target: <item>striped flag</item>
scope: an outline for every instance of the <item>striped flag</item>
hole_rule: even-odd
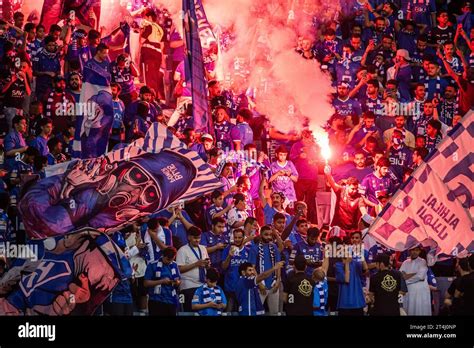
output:
[[[192,88],[193,114],[195,131],[201,133],[209,133],[211,129],[211,120],[209,112],[207,94],[207,84],[204,65],[203,47],[208,44],[204,37],[210,37],[210,34],[206,36],[204,33],[210,30],[201,0],[183,0],[183,22],[186,42],[185,75],[190,80],[186,82],[191,84]],[[206,23],[208,28],[200,31],[199,27]]]
[[[107,151],[108,140],[114,117],[113,110],[113,103],[110,89],[111,77],[107,67],[107,70],[93,58],[84,65],[83,74],[83,84],[80,97],[80,109],[76,121],[76,127],[73,145],[73,158],[94,158],[102,155]]]
[[[434,254],[441,258],[466,254],[468,252],[474,252],[474,236],[473,217],[474,203],[472,190],[474,177],[473,167],[474,157],[472,150],[472,141],[474,134],[474,111],[470,111],[463,119],[427,158],[425,162],[415,171],[413,175],[393,197],[369,229],[369,233],[381,243],[392,249],[402,251],[410,248],[420,243],[431,247],[436,246]]]
[[[144,138],[138,140],[126,147],[93,159],[75,160],[60,168],[65,172],[56,171],[55,175],[39,181],[26,192],[19,204],[19,209],[29,238],[43,238],[64,234],[88,226],[103,232],[113,232],[142,218],[167,208],[178,200],[191,200],[221,187],[221,183],[212,171],[208,164],[204,162],[196,152],[188,149],[163,125],[154,122]]]

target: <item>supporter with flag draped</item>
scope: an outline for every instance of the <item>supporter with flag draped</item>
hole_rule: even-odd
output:
[[[102,43],[97,46],[96,55],[86,63],[83,69],[84,81],[80,97],[82,108],[80,116],[77,117],[75,138],[73,147],[76,157],[87,158],[94,158],[102,155],[107,151],[108,140],[114,117],[112,96],[110,86],[111,82],[110,65],[108,61],[108,55],[109,47]]]

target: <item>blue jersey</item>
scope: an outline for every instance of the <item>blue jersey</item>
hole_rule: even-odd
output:
[[[434,287],[437,288],[437,282],[436,277],[430,267],[428,267],[427,276],[427,281],[429,285]]]
[[[222,304],[227,305],[227,301],[223,290],[218,286],[211,288],[206,285],[203,285],[196,289],[193,297],[192,304],[205,304],[209,302],[214,302],[218,304]],[[215,308],[206,308],[198,311],[200,316],[217,316],[221,315],[222,311]]]
[[[132,304],[133,302],[130,283],[129,279],[124,279],[119,282],[110,295],[109,300],[110,303]],[[124,252],[127,247],[125,240],[121,232],[115,232],[111,238]]]
[[[229,122],[225,121],[224,120],[221,124],[217,124],[217,123],[214,124],[214,128],[216,140],[216,148],[224,150],[228,149],[232,149],[231,131],[234,126]]]
[[[345,100],[342,100],[338,98],[335,98],[332,103],[337,113],[342,116],[349,116],[356,115],[360,116],[362,113],[362,109],[360,104],[357,100],[349,98]]]
[[[4,149],[5,153],[15,149],[18,149],[26,146],[26,143],[24,138],[23,135],[15,130],[12,130],[5,136],[4,141]],[[12,157],[7,157],[6,162],[6,168],[10,170],[13,166],[15,162],[15,156],[10,156]]]
[[[313,245],[309,245],[306,241],[301,241],[294,246],[290,258],[293,262],[297,255],[303,255],[308,263],[306,270],[306,274],[311,277],[314,270],[316,266],[310,265],[315,263],[322,262],[324,254],[323,253],[323,248],[321,244],[317,243]]]
[[[229,266],[225,272],[224,287],[226,291],[231,292],[236,292],[236,286],[240,276],[239,271],[239,267],[243,262],[248,262],[249,258],[249,254],[250,254],[248,246],[244,246],[240,249],[231,257]],[[229,254],[231,246],[227,246],[223,251],[222,256],[222,260],[226,260]]]
[[[36,73],[41,72],[52,72],[58,74],[61,72],[61,67],[59,58],[58,54],[54,53],[50,53],[43,49],[38,54],[38,58],[34,67],[34,70]],[[36,77],[36,91],[42,91],[43,93],[51,88],[53,80],[52,76],[45,75],[41,75]]]
[[[237,299],[239,306],[239,315],[244,316],[253,316],[266,314],[264,308],[262,304],[256,282],[256,277],[248,277],[240,276],[237,282],[235,290]]]
[[[304,242],[305,240],[301,234],[294,229],[289,233],[288,240],[293,244],[291,245],[295,246],[299,243]]]
[[[144,280],[158,280],[166,278],[173,279],[180,276],[178,268],[175,262],[169,265],[162,264],[161,270],[158,266],[160,261],[158,260],[148,264],[145,273]],[[160,286],[152,287],[148,288],[148,294],[150,300],[170,304],[176,304],[176,289],[171,285],[158,285]],[[173,274],[173,270],[177,270],[177,274]],[[171,267],[174,263],[175,267]]]
[[[31,141],[30,146],[35,147],[39,151],[41,156],[47,156],[49,152],[48,146],[47,145],[48,139],[44,138],[44,137],[40,135]]]
[[[314,288],[313,295],[313,308],[318,308],[313,311],[313,316],[327,316],[328,314],[327,308],[328,296],[328,285],[326,277],[324,280],[316,283]]]
[[[230,132],[230,136],[233,142],[234,141],[240,141],[240,148],[243,149],[247,144],[251,144],[254,142],[253,135],[254,137],[253,132],[250,126],[246,122],[242,122],[233,127]]]
[[[186,229],[181,221],[177,218],[170,224],[169,228],[172,232],[172,235],[178,238],[182,245],[187,244],[188,242]],[[157,214],[157,217],[164,217],[168,219],[172,216],[172,213],[166,210],[163,210]],[[191,219],[185,210],[183,210],[182,213],[183,217],[188,221],[192,221]]]
[[[356,132],[355,133],[350,143],[350,145],[354,146],[360,142],[369,132],[374,132],[378,133],[379,137],[382,138],[382,133],[380,129],[377,126],[373,125],[373,126],[369,128],[363,127]]]
[[[337,307],[339,309],[355,309],[364,308],[366,304],[363,292],[362,283],[364,277],[362,271],[362,263],[355,261],[351,261],[349,266],[350,270],[349,284],[345,282],[345,265],[341,262],[337,262],[335,265],[335,271],[336,281],[339,285],[339,293]]]
[[[280,213],[276,209],[272,207],[267,203],[264,208],[264,216],[265,224],[267,224],[268,225],[273,223],[273,218],[275,214]],[[288,226],[289,222],[290,224],[291,217],[289,214],[284,211],[282,212],[281,213],[285,215],[286,219],[286,225]]]
[[[118,66],[115,62],[111,64],[110,69],[112,77],[112,82],[118,83],[121,87],[120,95],[124,95],[132,93],[135,89],[134,84],[134,78],[131,71],[131,67],[125,67],[121,69]]]
[[[425,146],[428,151],[431,152],[436,148],[441,141],[442,139],[442,137],[438,134],[436,137],[432,138],[430,136],[426,135],[425,137],[425,141],[426,145]]]
[[[391,168],[399,180],[403,180],[403,172],[404,168],[410,167],[412,163],[412,152],[407,146],[401,145],[399,149],[396,149],[392,146],[389,151],[389,159],[391,164]]]
[[[225,234],[217,235],[209,231],[202,233],[201,238],[200,244],[206,247],[211,247],[216,245],[220,243],[226,244],[226,245],[230,243],[229,236]],[[223,248],[207,254],[209,254],[209,258],[211,262],[211,266],[220,270],[221,270],[221,263],[223,259]]]
[[[431,17],[431,13],[436,13],[436,7],[435,0],[410,0],[407,5],[407,12],[411,12],[411,19],[418,24],[428,25],[429,27],[432,25],[430,15]]]
[[[366,95],[359,98],[361,105],[363,111],[365,112],[369,111],[373,112],[376,116],[377,117],[381,115],[383,115],[385,107],[380,96],[378,96],[375,98],[370,98],[370,97]]]
[[[441,98],[444,94],[444,92],[449,83],[446,79],[438,77],[436,78],[431,78],[427,77],[424,81],[420,81],[420,82],[424,82],[426,89],[426,98],[428,99],[437,98]]]
[[[337,62],[335,66],[336,76],[336,82],[339,83],[343,82],[349,84],[350,88],[354,88],[356,84],[356,80],[355,78],[358,70],[361,64],[353,62],[350,58],[342,61]]]
[[[391,194],[395,191],[394,185],[391,179],[387,176],[380,178],[376,177],[374,173],[371,173],[364,178],[360,184],[365,196],[373,203],[378,203],[377,196],[379,192],[384,191]]]
[[[112,128],[115,129],[119,129],[123,127],[123,119],[125,107],[123,101],[119,99],[117,100],[113,100],[114,121],[113,122]]]

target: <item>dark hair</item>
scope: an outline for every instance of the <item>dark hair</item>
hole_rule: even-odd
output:
[[[269,230],[272,231],[272,229],[273,229],[271,225],[265,225],[263,226],[262,226],[260,230],[260,234],[261,234],[265,231]]]
[[[140,101],[137,106],[137,114],[140,116],[144,117],[148,115],[150,108],[148,102],[142,101]]]
[[[375,261],[377,263],[381,263],[385,265],[387,268],[390,264],[390,256],[388,254],[384,253],[383,253],[376,256]]]
[[[36,27],[37,32],[39,29],[45,29],[45,26],[41,24],[38,24]]]
[[[52,152],[55,147],[61,142],[57,137],[53,137],[48,140],[47,145],[50,152]]]
[[[377,161],[376,166],[381,167],[390,167],[390,162],[388,158],[384,157],[381,158]]]
[[[52,120],[50,118],[47,117],[40,119],[37,126],[42,127],[48,124],[52,124]]]
[[[147,223],[148,228],[152,229],[153,230],[157,228],[158,228],[159,224],[159,222],[157,218],[151,218]]]
[[[13,18],[16,19],[22,17],[24,17],[24,14],[22,12],[18,11],[13,14]]]
[[[217,282],[219,279],[220,275],[219,271],[215,268],[209,268],[206,273],[206,279],[207,279],[211,282]]]
[[[377,143],[377,139],[373,136],[369,136],[366,141],[366,143],[378,144]]]
[[[287,146],[281,145],[275,150],[275,153],[284,153],[288,154],[288,149],[285,147]]]
[[[273,217],[272,219],[274,223],[275,222],[278,220],[281,220],[282,219],[286,221],[286,217],[283,213],[277,212]]]
[[[432,119],[428,121],[427,125],[429,125],[435,129],[436,129],[438,133],[442,130],[441,129],[442,126],[440,121],[433,119]]]
[[[245,121],[248,121],[252,119],[253,117],[252,111],[246,108],[243,108],[239,110],[237,115],[242,117]]]
[[[249,143],[244,146],[244,150],[249,150],[251,148],[255,148],[255,149],[257,148],[256,144],[252,143]]]
[[[304,223],[308,223],[308,220],[303,218],[299,219],[298,219],[296,223],[296,226],[299,226]]]
[[[201,236],[202,232],[200,228],[196,226],[191,226],[187,231],[187,235],[190,236],[197,237]]]
[[[152,94],[151,93],[151,89],[147,86],[145,85],[141,87],[139,91],[139,93],[140,95],[148,93]]]
[[[239,274],[243,274],[241,273],[245,271],[250,267],[253,267],[253,264],[249,262],[246,262],[242,263],[239,267],[238,272],[239,270]]]
[[[93,29],[89,31],[88,36],[87,36],[89,40],[93,40],[99,38],[100,38],[101,34],[96,30]]]
[[[422,147],[416,147],[414,151],[415,152],[424,160],[429,153],[429,152],[426,148]]]
[[[354,153],[354,157],[355,155],[359,155],[362,154],[365,158],[367,155],[364,151],[360,150],[356,150]]]
[[[35,29],[35,24],[30,22],[29,22],[25,24],[24,27],[24,31],[27,32],[32,31],[30,30]]]
[[[361,231],[355,231],[350,234],[351,237],[355,235],[355,234],[359,234],[361,237],[362,235]]]
[[[236,204],[242,201],[245,201],[245,195],[241,193],[236,193],[233,197],[234,200]]]
[[[162,256],[173,260],[177,253],[177,251],[174,247],[170,246],[162,250]]]
[[[222,105],[219,105],[215,107],[214,110],[216,112],[220,109],[224,110],[227,114],[229,113],[228,108],[226,106]]]
[[[236,182],[236,185],[239,186],[243,185],[245,180],[249,179],[249,177],[247,175],[243,175],[239,177]]]
[[[115,82],[114,82],[110,84],[111,89],[112,87],[116,87],[116,89],[117,87],[119,94],[122,89],[120,85],[121,84],[119,84]]]
[[[13,117],[12,121],[12,125],[19,124],[22,120],[26,120],[26,118],[20,115],[17,115]]]
[[[55,40],[53,36],[48,35],[48,36],[45,37],[43,43],[44,41],[44,44],[45,46],[52,42],[55,42]]]
[[[446,10],[441,9],[436,13],[436,17],[440,17],[441,15],[445,13],[448,14],[448,11]]]
[[[358,179],[354,177],[349,177],[346,181],[346,185],[359,185],[359,183],[360,183]]]
[[[310,237],[317,237],[315,238],[319,237],[320,233],[320,230],[316,227],[310,227],[307,232],[307,236]]]
[[[49,33],[52,33],[56,31],[60,31],[61,33],[62,29],[59,25],[55,24],[53,24],[50,26]]]
[[[294,265],[297,271],[304,271],[306,268],[306,264],[307,266],[306,260],[304,256],[305,255],[300,254],[296,256],[294,260]]]
[[[374,112],[372,111],[367,111],[363,113],[363,118],[371,119],[375,119],[376,118]]]
[[[40,156],[40,153],[38,149],[32,146],[29,146],[25,152],[25,155],[30,156],[36,157]]]
[[[165,227],[167,227],[169,224],[169,220],[165,217],[157,217],[158,223],[159,221],[160,226]]]
[[[216,217],[212,219],[212,226],[214,226],[220,223],[225,224],[226,222],[226,220],[222,217]]]
[[[254,224],[257,220],[256,218],[252,217],[247,217],[244,223],[244,227],[245,226],[248,224]]]
[[[104,43],[101,43],[97,46],[96,51],[97,52],[104,50],[109,49],[109,46]]]
[[[386,85],[390,84],[392,85],[396,85],[394,86],[398,87],[399,83],[397,80],[393,79],[389,80],[386,82]]]
[[[218,190],[214,190],[211,194],[211,199],[213,200],[218,198],[224,195],[223,194],[222,192]]]
[[[366,83],[374,86],[374,87],[378,88],[380,87],[379,85],[379,81],[376,79],[372,79],[370,80]]]
[[[153,21],[156,21],[157,19],[157,13],[151,8],[147,8],[144,12],[144,16],[148,16],[152,18]]]
[[[237,228],[235,229],[234,229],[232,233],[234,234],[237,233],[243,233],[241,234],[245,235],[244,230],[240,229],[242,228]]]

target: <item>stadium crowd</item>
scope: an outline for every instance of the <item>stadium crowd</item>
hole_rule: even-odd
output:
[[[315,14],[295,8],[293,16],[311,21],[313,30],[299,35],[293,54],[314,62],[314,68],[331,75],[335,93],[331,96],[334,112],[325,125],[333,155],[326,162],[310,129],[284,135],[259,112],[259,102],[242,72],[234,73],[230,84],[208,79],[208,100],[213,123],[210,133],[198,134],[193,127],[191,88],[186,82],[184,41],[164,9],[145,7],[132,15],[142,22],[133,27],[141,36],[139,67],[127,53],[114,54],[110,38],[125,28],[125,23],[105,38],[104,31],[79,26],[70,17],[46,28],[37,20],[27,21],[23,12],[5,13],[0,21],[0,136],[2,158],[0,173],[0,242],[23,243],[28,239],[16,207],[28,185],[45,176],[45,168],[74,158],[73,142],[78,126],[74,112],[68,114],[69,106],[79,102],[83,80],[83,68],[91,60],[108,74],[113,98],[114,120],[109,139],[109,150],[120,148],[145,135],[152,122],[165,123],[188,148],[194,149],[222,181],[223,188],[191,202],[181,202],[112,234],[115,241],[126,252],[133,269],[133,278],[118,284],[102,308],[105,315],[220,315],[237,312],[241,315],[401,315],[454,315],[474,313],[474,256],[431,263],[421,245],[405,252],[393,252],[366,234],[369,223],[407,179],[474,104],[474,18],[469,1],[401,0],[344,0],[336,20],[320,22]],[[439,289],[436,278],[457,276],[448,289]],[[0,277],[8,268],[8,261],[0,259]],[[161,66],[170,66],[171,78],[165,78]]]

